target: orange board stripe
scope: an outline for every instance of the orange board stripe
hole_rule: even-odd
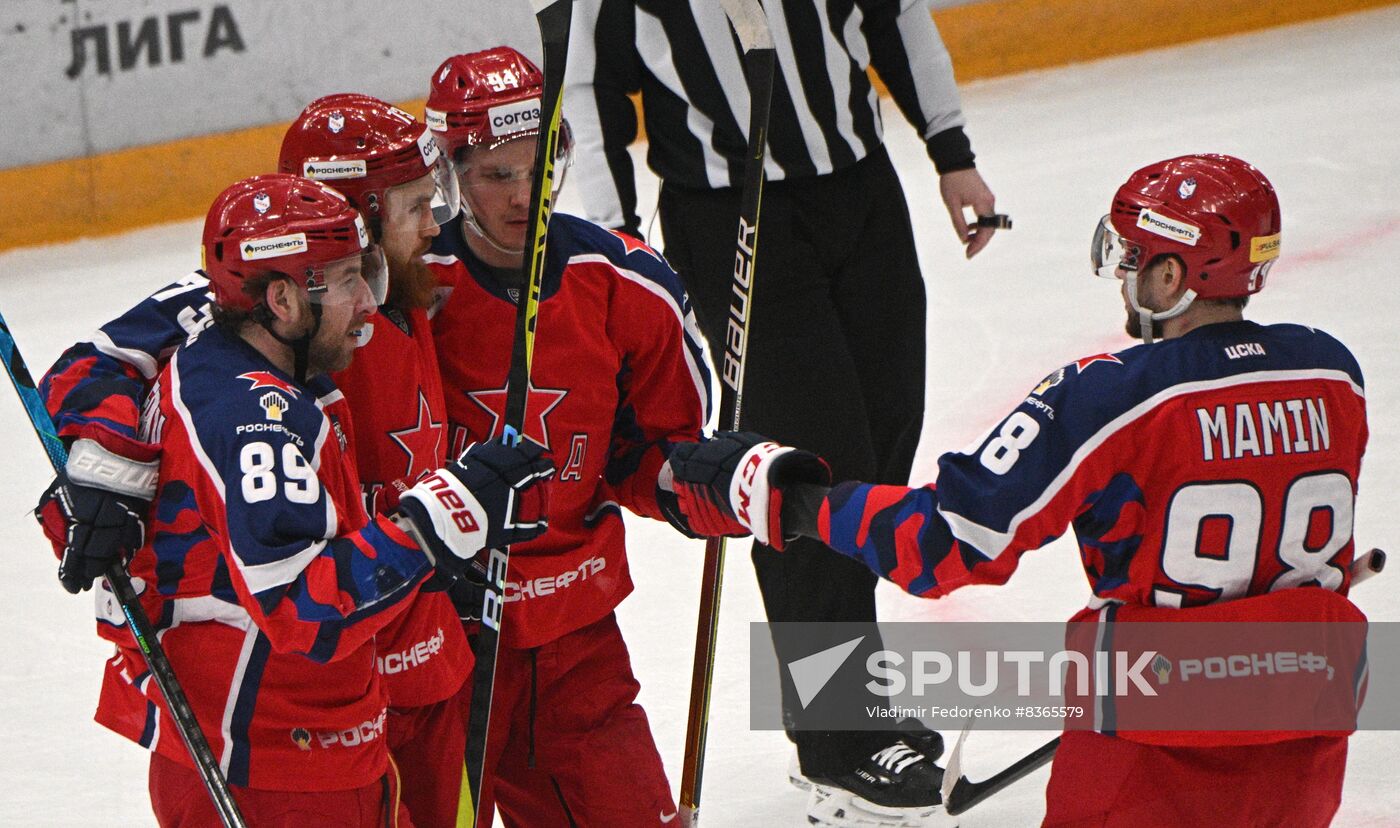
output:
[[[153,224],[199,217],[222,187],[240,178],[272,170],[285,124],[274,124],[50,163],[0,170],[0,250],[90,236],[110,235]],[[1399,0],[1289,0],[1283,4],[1248,0],[989,0],[933,13],[961,81],[1000,76],[1244,32],[1396,4]],[[402,105],[414,114],[422,112],[422,100]]]

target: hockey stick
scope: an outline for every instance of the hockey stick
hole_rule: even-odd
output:
[[[227,828],[243,828],[246,824],[236,805],[220,767],[202,731],[186,696],[139,600],[128,575],[119,562],[113,562],[106,571],[105,576],[157,686],[166,701],[166,706],[206,788],[222,823]],[[34,431],[42,444],[56,473],[66,466],[68,452],[56,434],[52,421],[4,317],[0,314],[0,354],[12,384],[25,408]]]
[[[961,772],[961,758],[962,746],[976,719],[972,719],[965,725],[949,758],[945,774],[942,795],[948,815],[959,815],[1051,761],[1060,743],[1060,737],[1056,737],[1003,770],[984,780],[976,782],[970,780]],[[1353,561],[1351,566],[1352,587],[1383,571],[1386,563],[1386,554],[1382,549],[1374,548]]]
[[[1353,587],[1382,572],[1387,562],[1387,554],[1379,548],[1373,548],[1354,561],[1351,566],[1352,582]]]
[[[754,272],[775,54],[763,9],[757,0],[719,0],[740,42],[750,95],[750,117],[737,240],[737,248],[722,374],[720,430],[736,430],[741,422],[745,363],[752,305]],[[701,583],[701,594],[679,805],[685,825],[696,826],[698,819],[717,637],[719,610],[726,543],[724,538],[707,539]]]
[[[525,290],[518,305],[504,416],[503,441],[517,444],[523,435],[545,257],[547,236],[555,182],[555,161],[561,126],[562,90],[572,14],[572,0],[531,0],[543,46],[543,85],[540,116],[545,125],[537,142],[527,225],[530,230],[524,262]],[[472,808],[471,825],[478,825],[480,803],[509,556],[509,548],[490,549],[481,617],[482,623],[476,638],[472,701],[469,709],[465,762]]]

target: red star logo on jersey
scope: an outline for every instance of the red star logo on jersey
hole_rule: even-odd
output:
[[[624,246],[624,255],[629,257],[632,253],[640,251],[645,253],[660,261],[664,261],[660,255],[644,242],[634,237],[620,231],[609,229],[608,232],[621,240]]]
[[[1097,362],[1103,362],[1121,365],[1121,360],[1113,354],[1107,353],[1103,353],[1082,358],[1075,361],[1075,365],[1077,369],[1077,373],[1083,373],[1086,368]]]
[[[568,391],[564,389],[537,388],[531,383],[528,387],[528,393],[523,428],[525,437],[548,449],[550,445],[546,416],[562,402]],[[504,388],[466,392],[470,399],[493,417],[488,436],[495,438],[500,435],[504,416],[508,386]]]
[[[404,477],[412,480],[421,472],[434,469],[441,465],[443,455],[440,450],[444,429],[444,423],[432,421],[432,412],[426,397],[420,389],[417,422],[413,427],[387,433],[408,455],[408,465]]]
[[[255,390],[261,388],[271,388],[286,392],[295,399],[299,395],[299,391],[289,383],[266,371],[254,371],[239,375],[238,379],[245,379],[251,382],[250,390]]]

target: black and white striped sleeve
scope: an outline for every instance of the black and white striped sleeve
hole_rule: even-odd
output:
[[[563,96],[563,115],[568,119],[575,143],[577,161],[569,176],[582,195],[585,216],[600,225],[640,235],[634,170],[628,147],[637,137],[638,127],[635,109],[629,94],[639,91],[641,66],[635,43],[635,7],[632,0],[575,0]]]
[[[870,62],[906,118],[919,132],[925,141],[929,155],[939,174],[973,167],[975,157],[963,128],[965,123],[950,57],[930,13],[926,0],[856,0],[856,7],[861,16],[861,27],[870,50]]]

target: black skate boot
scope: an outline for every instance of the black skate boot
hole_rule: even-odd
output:
[[[922,828],[926,826],[955,826],[957,822],[942,811],[940,791],[944,771],[934,761],[943,751],[941,734],[923,727],[921,723],[907,721],[901,723],[906,732],[893,734],[896,740],[863,761],[850,771],[831,777],[814,777],[809,780],[812,786],[808,810],[809,824],[836,828]]]

